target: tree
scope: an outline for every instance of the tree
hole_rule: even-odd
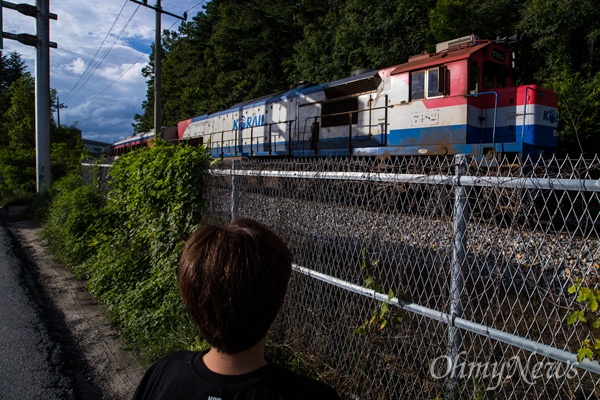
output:
[[[431,32],[437,42],[449,40],[467,35],[474,34],[486,39],[494,39],[498,36],[503,37],[513,34],[520,19],[520,13],[527,0],[484,0],[475,2],[467,0],[438,0],[429,13],[429,21]]]
[[[10,86],[10,105],[4,116],[4,127],[3,131],[7,133],[9,146],[13,148],[26,149],[30,149],[35,147],[35,117],[34,80],[30,73],[25,73]]]
[[[5,205],[17,201],[30,198],[36,189],[35,149],[13,149],[5,147],[0,148],[0,205]]]
[[[530,0],[523,11],[523,17],[519,25],[531,47],[528,56],[531,75],[535,81],[556,91],[559,96],[559,150],[564,153],[577,154],[585,151],[589,155],[600,152],[600,144],[597,137],[598,123],[600,119],[600,52],[598,46],[600,39],[600,8],[595,0]]]
[[[167,32],[164,36],[165,52],[163,67],[163,117],[166,124],[174,124],[183,119],[229,107],[237,102],[290,88],[293,84],[293,45],[302,34],[296,22],[297,2],[288,0],[277,0],[266,3],[256,0],[233,1],[229,0],[213,0],[205,6],[204,13],[200,13],[189,23],[182,24],[177,34]],[[152,83],[149,79],[149,91],[144,107],[144,115],[136,116],[138,132],[150,114],[153,101],[150,90]],[[150,77],[151,64],[143,72]]]
[[[360,0],[347,0],[342,12],[342,18],[337,25],[335,33],[334,50],[335,62],[346,70],[344,76],[348,76],[353,70],[364,67],[373,68],[386,67],[404,62],[412,55],[420,53],[430,41],[427,15],[433,1],[427,0],[416,1],[406,0],[393,2],[382,0],[378,0],[367,2]]]
[[[81,136],[81,132],[76,125],[67,126],[63,125],[61,126],[51,125],[51,172],[53,181],[57,181],[63,177],[67,176],[72,173],[79,172],[81,167],[81,159],[84,151]]]
[[[317,83],[327,82],[332,79],[344,77],[347,73],[346,68],[337,64],[333,57],[334,51],[335,34],[345,1],[341,0],[308,0],[303,2],[299,14],[299,23],[303,30],[303,35],[294,46],[293,60],[295,64],[295,80]]]
[[[25,65],[18,53],[14,52],[7,56],[5,56],[0,50],[0,128],[2,131],[0,134],[0,146],[4,146],[8,145],[8,137],[4,128],[5,125],[4,116],[11,103],[10,96],[10,86],[16,81],[25,73]]]
[[[34,82],[32,75],[24,71],[24,65],[17,53],[12,53],[10,57],[1,56],[0,93],[2,103],[0,110],[4,112],[0,117],[0,205],[26,198],[35,192],[36,186],[35,163],[35,146],[34,131],[35,127]]]
[[[185,22],[180,25],[178,32],[164,31],[162,39],[163,48],[162,79],[162,101],[163,121],[164,125],[174,125],[183,119],[203,113],[214,111],[212,104],[212,97],[208,94],[215,76],[204,61],[204,53],[209,44],[214,26],[220,18],[220,4],[223,0],[213,0],[204,6],[204,12],[200,12],[189,22]],[[142,75],[148,79],[147,99],[142,102],[143,114],[135,114],[134,132],[142,132],[150,130],[153,126],[154,102],[154,46],[148,65],[142,69]]]
[[[8,100],[6,110],[0,121],[0,128],[2,132],[0,147],[0,204],[4,204],[14,201],[25,201],[35,193],[36,187],[35,113],[35,94],[34,79],[29,72],[22,72],[23,65],[17,53],[13,53],[9,59],[2,58],[3,65],[9,65],[2,76],[5,81],[13,80],[7,91],[3,93]],[[51,116],[51,171],[53,180],[57,180],[63,176],[79,169],[80,160],[83,149],[78,131],[75,127],[57,126]],[[51,97],[56,96],[56,91],[51,89]]]
[[[7,92],[9,89],[12,83],[19,79],[25,72],[25,62],[21,58],[20,54],[16,52],[12,52],[8,57],[2,54],[0,50],[0,92]]]
[[[215,111],[210,92],[211,85],[215,78],[215,73],[210,69],[205,61],[205,53],[210,44],[213,28],[220,19],[219,6],[220,1],[212,1],[204,7],[204,13],[198,13],[190,22],[182,24],[178,32],[172,32],[164,39],[165,47],[167,52],[163,66],[163,94],[169,100],[164,103],[163,115],[168,124],[173,125],[184,119],[204,113]]]
[[[299,32],[294,21],[295,2],[284,0],[265,2],[257,0],[247,0],[245,1],[223,1],[220,7],[221,18],[214,27],[209,46],[205,53],[205,59],[209,66],[217,73],[213,87],[216,106],[221,109],[240,101],[261,96],[284,89],[288,89],[291,85],[289,73],[294,42],[298,39]]]

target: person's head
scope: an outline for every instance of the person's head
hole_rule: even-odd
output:
[[[188,240],[181,256],[178,274],[179,289],[185,305],[207,342],[220,351],[232,354],[248,349],[265,337],[282,304],[291,272],[292,261],[290,251],[284,242],[270,230],[258,222],[247,219],[240,219],[227,226],[202,226]]]

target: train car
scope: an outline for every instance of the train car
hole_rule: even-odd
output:
[[[536,158],[554,153],[557,141],[557,94],[534,84],[515,86],[512,74],[512,57],[509,49],[504,45],[470,35],[465,37],[438,44],[435,53],[412,56],[406,63],[382,69],[357,73],[350,77],[325,84],[303,84],[293,90],[277,93],[237,104],[226,110],[181,121],[178,125],[178,139],[208,144],[214,157],[259,156],[352,156],[441,155],[470,154],[476,159],[493,159],[503,156]]]
[[[113,143],[110,147],[110,152],[113,157],[117,157],[121,155],[139,148],[150,146],[156,136],[153,130],[149,132],[145,132],[134,135]],[[174,126],[170,127],[162,127],[162,138],[168,141],[177,141],[177,127]]]
[[[111,156],[116,157],[136,149],[139,148],[148,146],[151,141],[154,140],[155,136],[154,132],[147,132],[132,136],[116,142],[112,144],[111,149]]]

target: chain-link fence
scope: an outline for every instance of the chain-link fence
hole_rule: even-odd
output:
[[[109,189],[109,172],[112,164],[111,160],[94,160],[86,159],[81,163],[82,181],[84,184],[89,185],[99,184],[103,192],[107,193]]]
[[[418,158],[265,160],[246,159],[220,162],[211,168],[205,222],[225,222],[238,217],[254,218],[268,225],[290,243],[295,265],[286,302],[269,338],[301,368],[310,368],[335,387],[347,399],[415,399],[419,398],[504,399],[544,398],[557,399],[599,399],[600,365],[595,361],[577,362],[577,351],[594,351],[595,318],[600,277],[600,159],[532,162],[489,160],[479,163],[463,158]]]

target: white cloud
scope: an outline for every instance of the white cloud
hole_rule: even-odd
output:
[[[64,65],[63,67],[67,70],[74,73],[74,74],[81,75],[84,73],[85,69],[85,63],[82,59],[78,57],[78,58],[74,60],[69,64]]]
[[[85,138],[112,142],[133,133],[132,123],[134,114],[141,113],[141,102],[145,99],[147,86],[140,70],[149,62],[147,52],[154,41],[155,23],[155,12],[127,0],[108,0],[92,2],[77,0],[51,1],[50,12],[57,14],[58,19],[50,22],[50,40],[58,44],[58,49],[50,49],[51,67],[51,86],[57,90],[61,102],[66,102],[67,108],[61,110],[61,122],[69,124],[76,121]],[[35,20],[12,10],[5,9],[3,17],[4,30],[13,33],[24,33],[35,34]],[[4,40],[5,54],[14,51],[20,53],[30,72],[34,72],[35,49],[11,40]],[[179,15],[199,2],[195,0],[162,0],[162,8]],[[177,20],[163,14],[162,29],[168,28]],[[20,0],[19,3],[35,4],[35,0]],[[190,12],[190,17],[202,9],[199,7]],[[108,30],[115,23],[108,37]]]

